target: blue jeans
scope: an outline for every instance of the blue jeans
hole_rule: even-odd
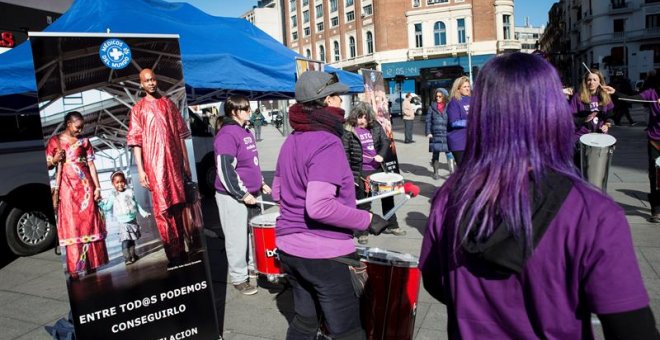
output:
[[[320,324],[319,320],[322,315],[328,330],[333,339],[367,339],[360,321],[360,302],[355,293],[351,280],[348,265],[329,259],[308,259],[290,255],[279,250],[279,255],[282,266],[293,289],[294,307],[295,315],[289,326],[286,340],[300,340],[315,339]]]

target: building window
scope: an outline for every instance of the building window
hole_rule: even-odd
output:
[[[649,29],[657,30],[660,25],[660,14],[655,14],[651,15],[647,15],[646,18],[646,28]]]
[[[323,4],[320,4],[315,7],[316,17],[317,18],[323,17]]]
[[[340,60],[340,50],[339,43],[336,41],[335,40],[333,45],[334,47],[334,61],[337,62]]]
[[[434,42],[435,46],[447,45],[446,44],[446,25],[442,22],[436,22],[434,25]]]
[[[339,23],[338,18],[339,17],[335,17],[331,18],[331,27],[339,26],[338,25]]]
[[[370,54],[374,53],[373,35],[372,32],[368,31],[367,31],[366,35],[367,53]]]
[[[290,12],[295,12],[296,10],[296,0],[290,0],[289,2]]]
[[[511,15],[503,15],[503,36],[504,40],[510,40],[511,38]]]
[[[330,12],[336,12],[338,8],[337,5],[337,0],[330,0]]]
[[[310,0],[302,0],[302,5],[304,6],[308,5],[309,1]]]
[[[349,22],[355,20],[355,18],[354,11],[350,11],[346,13],[346,21]]]
[[[298,32],[296,31],[294,32],[292,32],[292,40],[294,41],[298,40]]]
[[[322,46],[319,46],[319,59],[323,62],[325,62],[325,51],[324,46],[320,45]]]
[[[427,0],[427,4],[430,5],[446,3],[449,3],[449,0]]]
[[[310,33],[310,27],[305,27],[304,30],[304,35],[305,37],[310,35],[311,31]]]
[[[363,7],[363,11],[362,12],[364,16],[369,16],[373,14],[373,8],[371,4]]]
[[[415,25],[414,23],[415,35],[415,47],[418,48],[423,47],[422,30],[422,24],[420,23],[416,23]]]
[[[323,22],[319,22],[315,25],[317,26],[317,31],[320,32],[324,30],[324,24]]]
[[[413,0],[412,6],[415,7],[420,7],[421,4],[419,3],[422,1],[418,0]]]
[[[613,31],[614,33],[618,33],[620,34],[624,32],[625,28],[625,19],[615,19],[613,22]]]
[[[465,21],[465,20],[466,19],[457,19],[458,33],[458,43],[461,44],[466,43]]]
[[[311,58],[311,51],[310,49],[306,49],[306,56],[307,58]]]
[[[295,15],[291,16],[291,26],[295,28],[296,26],[297,28],[297,17],[298,16]]]
[[[303,11],[303,21],[304,23],[308,23],[309,21],[309,12],[310,11],[307,10]]]
[[[354,0],[346,0],[346,7],[352,6],[354,4]]]
[[[356,51],[355,38],[351,36],[350,38],[349,36],[349,48],[350,58],[354,58],[356,55]]]

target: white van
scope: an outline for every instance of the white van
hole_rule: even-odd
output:
[[[402,114],[401,107],[407,93],[402,93],[397,92],[388,94],[388,100],[391,104],[390,109],[390,113],[394,116],[401,116]],[[421,98],[415,93],[411,93],[412,97],[411,103],[412,103],[415,115],[422,115],[423,111]]]

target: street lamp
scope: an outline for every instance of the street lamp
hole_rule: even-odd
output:
[[[471,47],[470,36],[468,35],[466,36],[467,46],[468,63],[469,71],[469,78],[471,86],[473,86],[474,82],[473,83],[472,68],[472,64]]]

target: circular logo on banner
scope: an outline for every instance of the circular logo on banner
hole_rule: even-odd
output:
[[[116,70],[125,68],[130,63],[131,59],[131,51],[128,45],[121,39],[112,38],[104,41],[101,45],[99,51],[99,55],[103,63],[108,67]]]

